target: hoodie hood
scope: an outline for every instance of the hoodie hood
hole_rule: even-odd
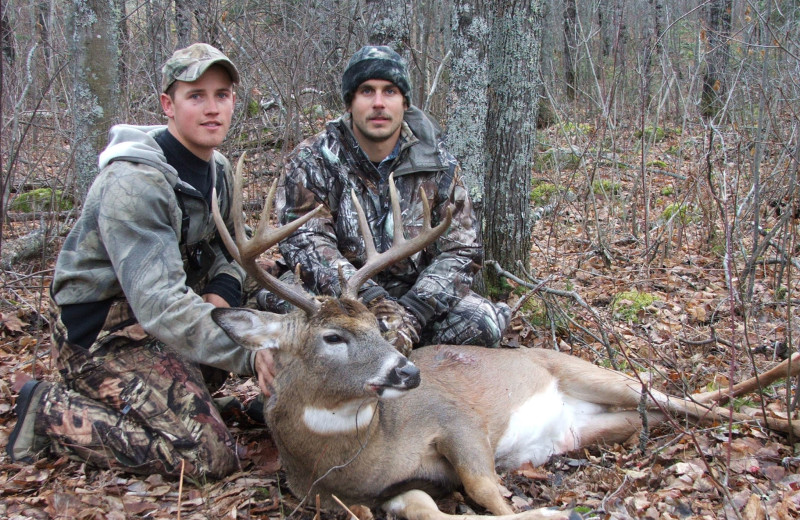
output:
[[[113,162],[120,160],[148,165],[158,169],[164,173],[170,185],[175,186],[179,181],[177,171],[167,163],[164,155],[154,136],[161,132],[166,131],[166,125],[143,126],[121,124],[112,126],[109,132],[109,143],[105,149],[99,156],[99,169],[101,170]]]

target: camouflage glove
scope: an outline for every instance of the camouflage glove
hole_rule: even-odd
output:
[[[383,337],[404,355],[409,355],[415,343],[419,342],[419,335],[421,327],[416,317],[396,301],[384,297],[380,297],[368,302],[368,308],[377,318]]]

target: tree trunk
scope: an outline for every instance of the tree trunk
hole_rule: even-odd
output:
[[[368,39],[368,45],[387,45],[408,59],[408,51],[410,39],[410,30],[408,22],[410,10],[406,1],[386,0],[366,0],[366,10],[371,14],[370,19],[374,20],[369,30]]]
[[[487,2],[481,0],[456,0],[453,5],[452,28],[453,33],[450,89],[447,98],[447,105],[450,109],[448,119],[446,140],[448,149],[460,162],[462,176],[475,208],[479,237],[482,241],[484,182],[487,163],[486,144],[487,88],[488,80],[487,43],[490,33]],[[483,293],[484,285],[482,274],[474,280],[476,290]]]
[[[487,18],[487,4],[482,0],[456,0],[453,7],[453,36],[450,89],[448,95],[447,104],[450,108],[448,119],[446,139],[449,151],[460,161],[463,177],[477,211],[483,207],[484,181],[487,162],[486,155],[486,120],[488,104],[487,95],[488,76],[487,43],[490,33],[489,22]]]
[[[220,33],[218,23],[220,15],[220,4],[219,0],[197,0],[192,2],[194,8],[194,12],[198,25],[198,41],[206,43],[218,48],[221,48]]]
[[[574,58],[577,54],[577,36],[576,34],[577,26],[576,22],[577,14],[576,0],[565,0],[564,21],[563,27],[564,33],[564,67],[567,98],[574,101],[576,94],[576,73],[575,68],[576,64]]]
[[[487,259],[498,261],[503,267],[517,274],[528,267],[531,242],[530,204],[529,197],[531,187],[532,163],[541,78],[539,74],[542,26],[542,6],[540,0],[512,0],[496,4],[489,51],[489,77],[487,127],[486,142],[489,153],[486,186],[486,217],[485,242]],[[496,273],[486,273],[490,287],[498,287]]]
[[[192,36],[192,24],[193,0],[174,0],[174,5],[175,11],[174,15],[175,19],[175,26],[177,41],[177,48],[184,48],[193,43]]]
[[[90,185],[97,173],[97,156],[106,143],[108,128],[116,119],[118,106],[116,96],[119,90],[118,69],[119,57],[116,31],[118,26],[112,3],[102,0],[76,0],[72,2],[71,16],[74,100],[74,138],[73,145],[78,199],[83,200]]]
[[[700,110],[702,116],[708,119],[715,117],[724,105],[727,92],[727,87],[725,78],[728,64],[729,46],[729,41],[731,26],[731,0],[710,0],[706,14],[706,39],[707,45],[706,60],[706,68],[703,80],[703,86]]]

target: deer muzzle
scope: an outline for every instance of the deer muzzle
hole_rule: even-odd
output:
[[[419,368],[406,358],[402,358],[380,381],[374,381],[370,383],[370,386],[377,396],[384,399],[398,397],[407,391],[419,386],[421,380]]]

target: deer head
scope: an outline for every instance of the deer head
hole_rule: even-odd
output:
[[[297,286],[286,284],[261,268],[256,261],[259,255],[292,233],[318,213],[320,207],[285,226],[275,229],[268,224],[278,180],[271,185],[263,212],[251,239],[246,238],[242,208],[242,175],[243,155],[238,162],[235,173],[232,209],[236,240],[231,237],[220,215],[215,192],[212,205],[215,220],[224,243],[238,263],[264,287],[299,308],[289,316],[244,309],[214,309],[213,318],[239,345],[252,350],[275,348],[275,360],[278,373],[275,382],[276,392],[293,391],[293,385],[299,377],[303,385],[315,385],[315,389],[304,388],[304,395],[313,395],[319,409],[334,409],[356,399],[366,397],[391,397],[419,385],[419,370],[382,338],[375,318],[357,298],[359,288],[369,278],[398,260],[412,255],[437,239],[450,225],[453,213],[449,208],[445,219],[435,227],[431,227],[430,207],[423,191],[424,221],[422,233],[412,239],[404,238],[398,198],[392,176],[389,183],[394,219],[394,242],[390,249],[382,253],[377,253],[365,215],[355,193],[351,192],[359,218],[359,225],[366,244],[367,262],[346,281],[341,271],[342,298],[313,297]]]

